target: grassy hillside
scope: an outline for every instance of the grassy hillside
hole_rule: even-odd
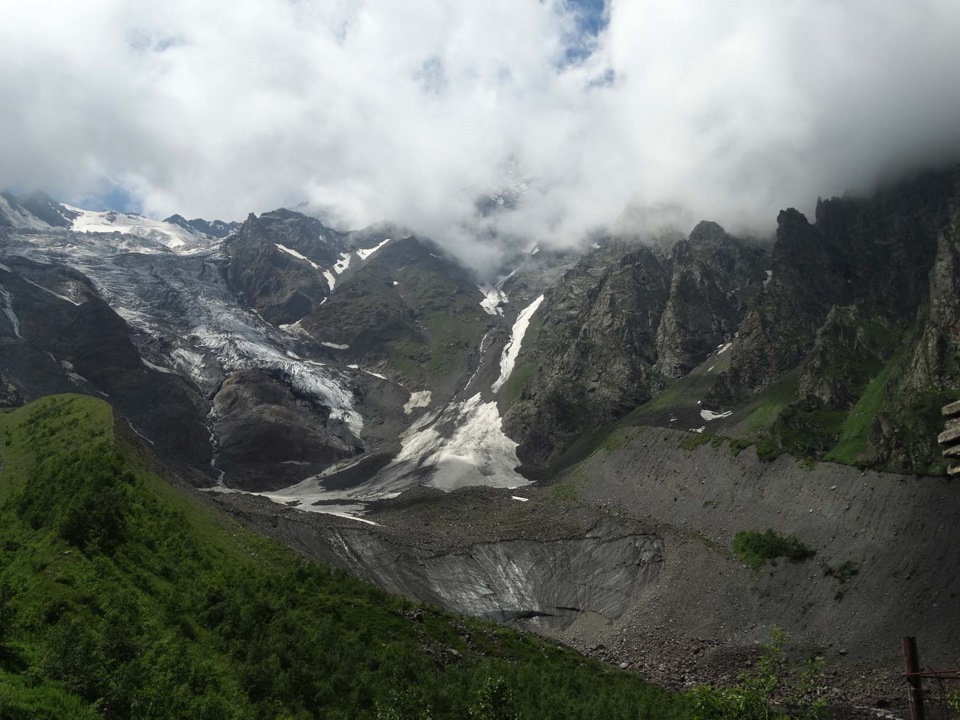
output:
[[[302,560],[275,543],[252,534],[208,510],[155,476],[134,440],[101,400],[57,395],[0,416],[0,718],[530,718],[686,718],[688,702],[625,673],[612,671],[549,642],[404,601],[341,573]]]

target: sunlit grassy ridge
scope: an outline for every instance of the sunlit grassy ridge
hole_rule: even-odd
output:
[[[154,475],[137,446],[104,402],[81,396],[57,396],[0,416],[0,644],[0,717],[7,718],[174,718],[676,718],[688,716],[686,701],[626,673],[615,672],[556,645],[488,623],[461,618],[399,599],[345,574],[296,558],[291,552],[220,517]]]

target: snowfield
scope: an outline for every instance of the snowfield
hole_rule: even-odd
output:
[[[401,436],[402,449],[388,466],[363,483],[345,490],[327,490],[322,484],[325,478],[358,464],[364,459],[351,459],[288,488],[258,494],[284,504],[293,505],[301,510],[324,513],[341,512],[354,516],[362,514],[367,502],[395,497],[404,491],[418,485],[425,485],[446,491],[469,486],[484,486],[513,489],[532,484],[515,470],[519,463],[516,453],[517,444],[502,432],[502,421],[495,402],[482,402],[481,394],[477,393],[465,401],[452,403],[442,410],[426,414],[414,422]]]
[[[76,232],[89,233],[118,233],[135,236],[157,242],[173,250],[194,248],[208,240],[206,236],[175,224],[151,219],[135,214],[90,211],[66,205],[62,206],[77,215],[72,222],[71,229]]]
[[[515,470],[519,463],[516,453],[517,444],[502,432],[502,422],[496,402],[481,403],[481,395],[477,393],[458,407],[459,423],[452,437],[441,442],[434,452],[420,463],[420,467],[432,467],[436,470],[426,485],[447,491],[473,485],[483,485],[492,487],[515,488],[530,483]]]

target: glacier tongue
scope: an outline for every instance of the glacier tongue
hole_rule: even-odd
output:
[[[114,310],[145,337],[174,339],[166,353],[169,363],[158,357],[160,364],[172,367],[189,376],[208,397],[216,392],[225,374],[257,367],[283,376],[295,390],[331,408],[331,417],[341,420],[357,436],[364,422],[355,408],[350,376],[332,366],[287,354],[293,336],[269,325],[237,304],[219,269],[224,259],[222,243],[210,243],[195,253],[171,252],[155,241],[139,236],[107,234],[81,234],[51,230],[41,233],[11,238],[2,254],[25,257],[42,262],[70,264],[88,277]],[[166,222],[180,233],[190,232]]]
[[[194,328],[190,336],[199,346],[212,352],[227,372],[255,368],[275,371],[285,376],[290,385],[303,394],[317,399],[331,409],[331,416],[346,423],[354,435],[359,436],[363,426],[362,416],[353,408],[353,395],[345,377],[333,367],[314,361],[290,357],[286,350],[270,341],[269,336],[252,338],[242,330],[252,330],[248,325],[245,329],[234,326],[229,332],[220,328],[203,325]]]

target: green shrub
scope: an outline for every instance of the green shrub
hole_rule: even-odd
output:
[[[681,442],[681,448],[688,450],[693,450],[714,440],[715,436],[704,432],[702,433],[692,433],[684,436]]]
[[[753,444],[753,440],[744,438],[731,438],[729,447],[732,455],[736,457],[745,449],[749,447]]]
[[[755,570],[759,569],[766,561],[784,557],[793,562],[801,562],[814,556],[815,552],[794,536],[778,533],[771,529],[761,532],[754,530],[740,531],[735,537],[732,544],[732,551],[749,566]]]
[[[789,635],[774,627],[770,644],[764,646],[764,652],[753,671],[741,674],[737,685],[719,688],[700,686],[689,692],[694,707],[692,720],[767,720],[792,718],[802,720],[819,720],[825,711],[823,658],[818,657],[808,658],[800,667],[792,666],[786,651]],[[789,712],[785,713],[772,711],[771,706],[775,700]]]
[[[768,438],[759,441],[756,449],[758,458],[763,462],[771,462],[778,458],[783,453],[783,449],[775,442]]]

